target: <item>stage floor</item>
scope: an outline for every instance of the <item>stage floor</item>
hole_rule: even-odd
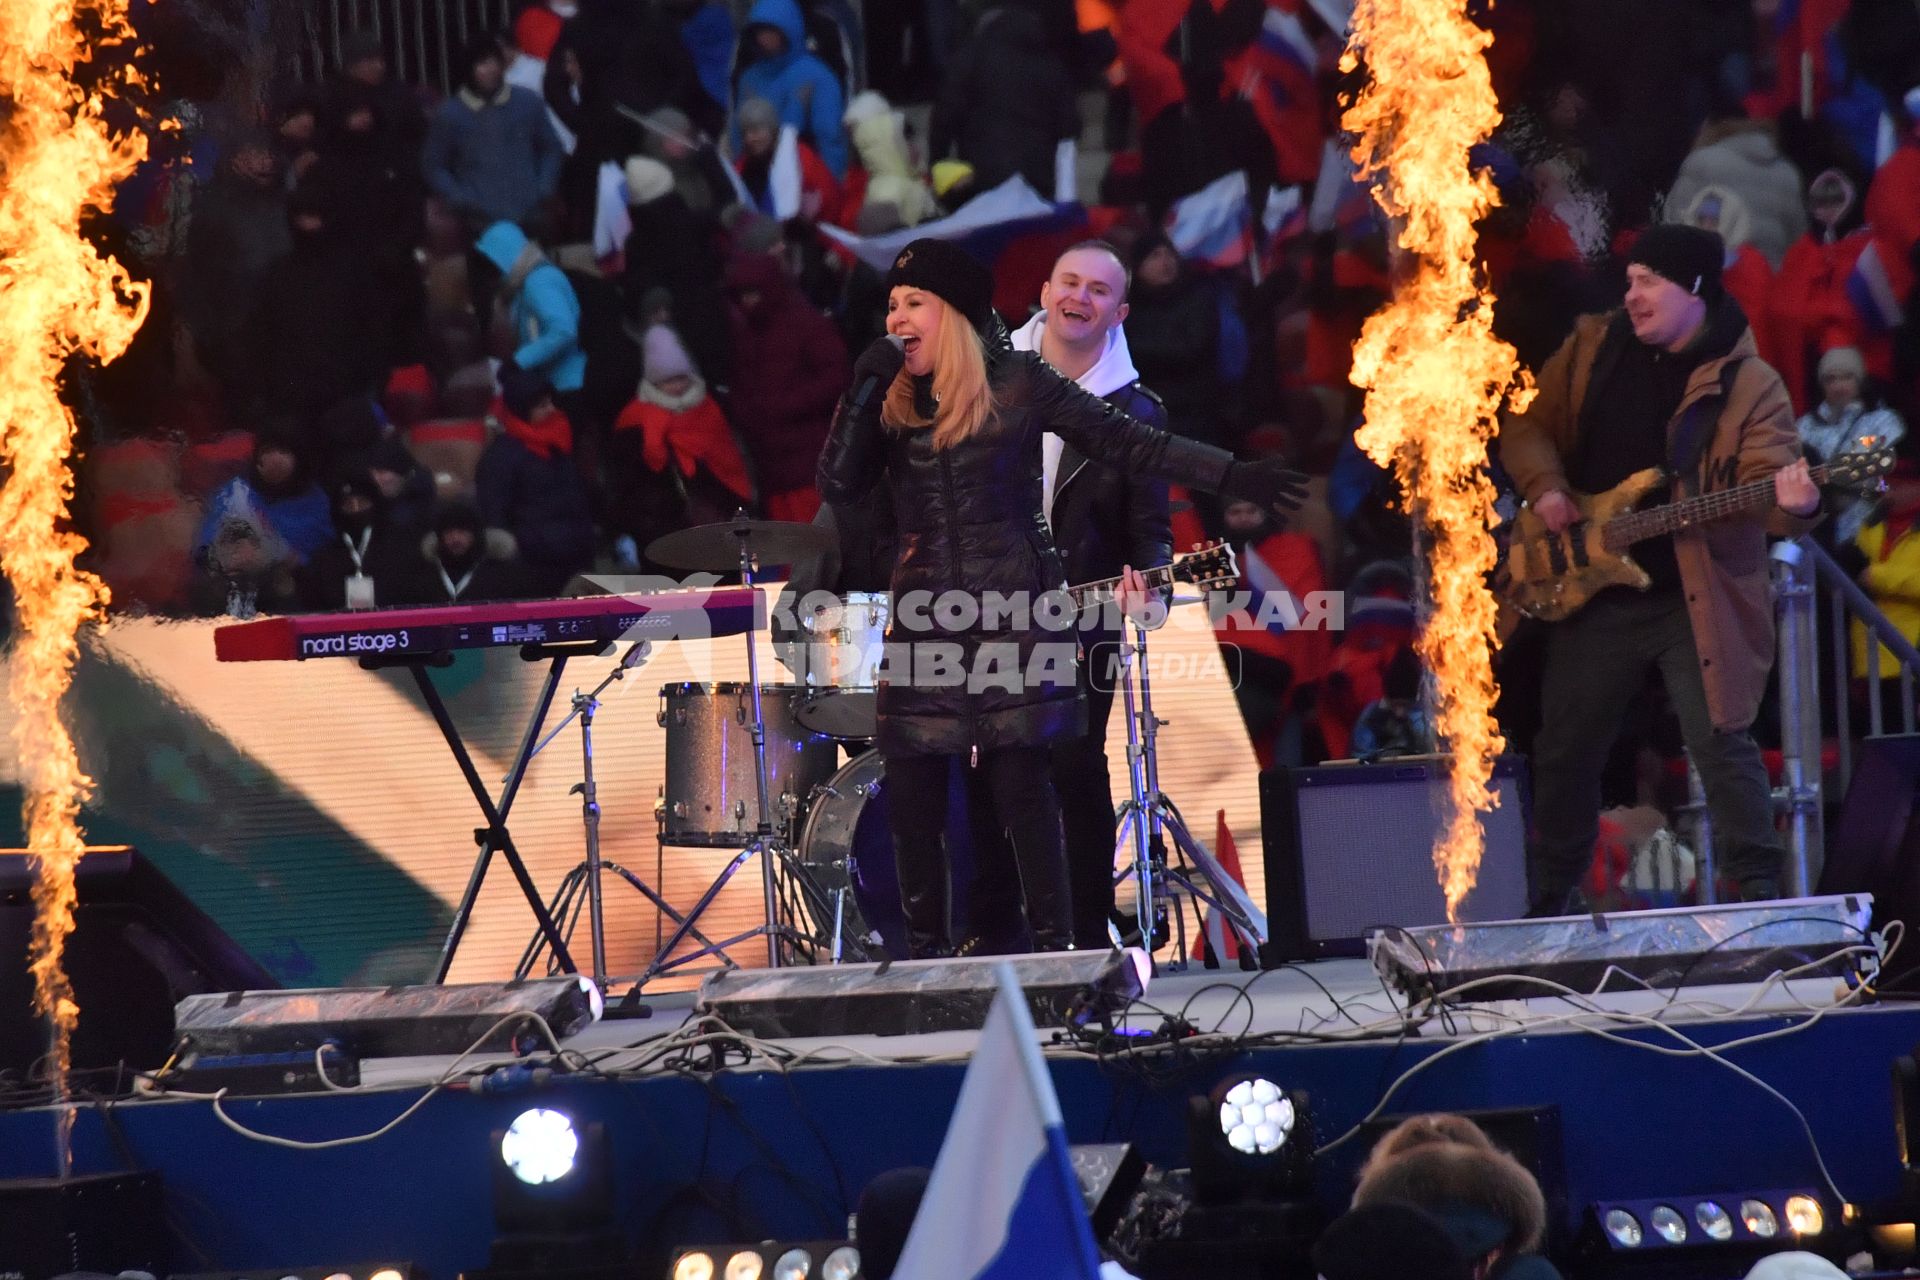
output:
[[[164,1178],[182,1271],[410,1260],[437,1280],[485,1265],[492,1239],[496,1135],[527,1106],[556,1107],[606,1132],[615,1194],[636,1251],[653,1260],[674,1244],[839,1237],[861,1186],[880,1171],[934,1160],[977,1033],[751,1040],[699,1020],[690,992],[651,996],[652,1018],[594,1024],[564,1041],[579,1070],[542,1087],[495,1094],[470,1083],[504,1056],[395,1058],[362,1062],[363,1085],[350,1090],[257,1099],[136,1099],[85,1108],[74,1118],[74,1170],[158,1169]],[[1040,1030],[1071,1142],[1130,1142],[1161,1168],[1186,1164],[1186,1100],[1230,1076],[1254,1071],[1309,1095],[1321,1198],[1331,1210],[1345,1203],[1366,1144],[1349,1138],[1368,1118],[1432,1110],[1554,1108],[1563,1140],[1565,1220],[1599,1199],[1806,1187],[1834,1203],[1884,1198],[1900,1185],[1890,1068],[1920,1042],[1920,1004],[1839,1007],[1833,979],[1496,1002],[1433,1016],[1387,991],[1364,960],[1334,960],[1261,972],[1203,971],[1156,976],[1134,1027],[1179,1014],[1203,1033],[1175,1045],[1102,1051],[1060,1045]],[[0,1178],[51,1174],[57,1115],[47,1108],[0,1113]]]
[[[1140,1032],[1155,1030],[1164,1012],[1193,1025],[1202,1036],[1223,1041],[1290,1038],[1359,1043],[1393,1036],[1410,1021],[1424,1023],[1415,1034],[1426,1044],[1512,1035],[1579,1034],[1597,1027],[1628,1029],[1659,1024],[1680,1028],[1724,1024],[1728,1019],[1809,1016],[1822,1009],[1841,1012],[1832,977],[1781,983],[1690,987],[1681,992],[1646,990],[1613,991],[1602,994],[1483,1002],[1428,1019],[1410,1009],[1406,997],[1384,984],[1368,961],[1358,958],[1325,960],[1258,972],[1194,969],[1154,976],[1142,1001],[1123,1025]],[[912,1034],[767,1038],[797,1058],[798,1065],[955,1063],[969,1061],[979,1036],[974,1030]],[[649,992],[644,1002],[654,1012],[645,1019],[604,1019],[564,1039],[564,1048],[592,1057],[603,1070],[615,1071],[655,1052],[672,1037],[697,1033],[696,990]],[[511,1055],[486,1053],[456,1061],[451,1055],[363,1060],[362,1089],[428,1086],[456,1065],[464,1072],[512,1061]],[[1042,1051],[1065,1057],[1088,1056],[1087,1050],[1062,1044],[1059,1028],[1038,1028]],[[758,1059],[728,1070],[774,1070],[769,1062]],[[963,964],[979,969],[983,961],[925,962]]]

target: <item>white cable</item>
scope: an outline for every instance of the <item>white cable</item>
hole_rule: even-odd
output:
[[[526,1021],[536,1025],[557,1055],[564,1052],[550,1025],[537,1013],[522,1011],[506,1015],[497,1021],[454,1060],[423,1094],[398,1115],[381,1127],[368,1133],[315,1141],[293,1139],[254,1130],[230,1116],[222,1105],[229,1090],[223,1089],[211,1094],[167,1091],[165,1096],[210,1102],[213,1113],[225,1126],[244,1137],[270,1145],[299,1150],[326,1150],[372,1141],[392,1131],[412,1116],[461,1073],[461,1064],[498,1031],[516,1021]],[[357,1090],[329,1083],[335,1091],[352,1092]]]

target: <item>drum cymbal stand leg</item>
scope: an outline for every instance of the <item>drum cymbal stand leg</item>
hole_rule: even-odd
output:
[[[755,762],[756,828],[753,838],[729,863],[684,917],[676,917],[678,924],[622,1003],[636,1002],[641,989],[655,977],[710,954],[725,958],[725,950],[758,935],[766,939],[768,967],[782,967],[781,942],[788,930],[779,919],[775,860],[790,858],[790,850],[774,831],[755,635],[759,627],[758,609],[745,633],[752,714],[749,725]],[[764,924],[718,943],[709,943],[685,956],[668,958],[688,936],[698,936],[696,925],[742,864],[760,854]],[[752,531],[743,515],[734,521],[738,547],[738,563],[743,587],[754,588],[755,556],[748,540]]]
[[[1121,674],[1128,733],[1130,799],[1122,806],[1122,833],[1131,832],[1138,894],[1136,913],[1143,946],[1151,946],[1158,896],[1172,898],[1174,889],[1193,900],[1196,908],[1211,907],[1245,942],[1255,947],[1267,941],[1267,919],[1237,882],[1189,831],[1176,808],[1159,786],[1157,767],[1157,732],[1164,723],[1153,713],[1145,628],[1129,618],[1121,644]],[[1187,862],[1171,866],[1166,857],[1167,836]],[[1184,941],[1184,915],[1179,924]]]

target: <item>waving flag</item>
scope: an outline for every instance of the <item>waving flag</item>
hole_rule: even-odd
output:
[[[1058,1102],[1040,1054],[1027,1004],[1009,965],[998,967],[999,991],[982,1031],[924,1197],[893,1274],[899,1280],[1097,1280],[1101,1266],[1071,1161]]]
[[[948,217],[872,237],[862,237],[838,227],[822,224],[818,230],[869,266],[884,273],[900,250],[917,238],[928,237],[956,242],[978,260],[991,266],[1011,241],[1030,232],[1085,221],[1085,211],[1077,204],[1055,204],[1040,197],[1023,177],[1015,176],[972,199]]]
[[[1168,212],[1165,231],[1182,258],[1202,261],[1216,268],[1233,268],[1247,261],[1253,249],[1253,226],[1246,173],[1237,169],[1178,201]]]
[[[1882,241],[1877,238],[1859,254],[1846,285],[1847,295],[1872,333],[1885,334],[1902,325],[1904,316],[1901,300],[1912,286],[1912,271],[1896,257],[1882,253]]]

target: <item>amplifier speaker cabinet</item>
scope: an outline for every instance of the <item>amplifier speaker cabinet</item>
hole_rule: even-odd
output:
[[[1412,757],[1371,764],[1339,764],[1268,771],[1260,780],[1270,940],[1262,954],[1263,964],[1363,954],[1365,933],[1382,926],[1408,927],[1446,923],[1445,907],[1431,853],[1441,833],[1447,782],[1444,757]],[[1529,799],[1523,764],[1516,756],[1497,759],[1494,780],[1500,805],[1484,816],[1486,845],[1477,885],[1464,904],[1464,921],[1519,919],[1529,906],[1525,854]]]

